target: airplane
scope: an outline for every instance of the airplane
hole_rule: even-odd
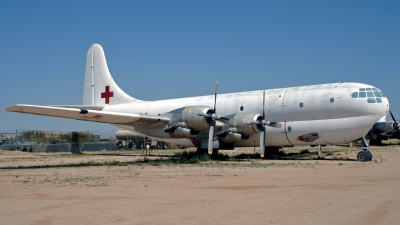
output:
[[[237,147],[260,147],[260,158],[264,157],[266,147],[276,146],[333,145],[347,144],[352,141],[361,139],[365,144],[357,156],[359,161],[372,161],[372,155],[368,148],[365,137],[374,126],[377,133],[386,133],[386,116],[389,111],[389,101],[382,91],[371,85],[360,83],[334,83],[222,94],[218,94],[218,81],[217,81],[214,95],[152,101],[139,100],[127,94],[117,85],[109,72],[103,48],[98,44],[93,44],[89,49],[87,54],[82,105],[55,105],[47,106],[18,104],[7,107],[6,111],[74,119],[79,120],[107,123],[135,133],[162,141],[188,147],[197,147],[198,152],[206,152],[214,156],[218,154],[218,150],[231,150]]]

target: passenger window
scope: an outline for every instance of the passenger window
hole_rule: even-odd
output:
[[[359,92],[359,98],[365,98],[366,96],[366,92]]]
[[[292,129],[291,126],[288,126],[288,130],[289,132],[293,130]]]
[[[299,103],[299,107],[302,108],[303,107],[303,103]]]
[[[359,91],[365,91],[365,88],[360,88]]]
[[[375,98],[368,98],[368,103],[375,103]]]
[[[381,98],[376,98],[376,102],[378,103],[382,103],[382,102]]]
[[[367,97],[374,97],[373,93],[371,92],[367,92]]]
[[[242,106],[240,106],[240,111],[243,111],[244,107]]]
[[[382,97],[380,93],[376,91],[374,91],[375,97]]]
[[[353,92],[351,96],[353,98],[358,98],[358,92]]]

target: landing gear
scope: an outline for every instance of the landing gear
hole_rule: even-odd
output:
[[[371,161],[372,159],[372,154],[369,150],[369,146],[367,141],[364,136],[361,140],[362,148],[361,146],[362,151],[360,151],[357,155],[357,160],[363,162],[367,161]]]
[[[372,159],[372,153],[368,151],[364,150],[360,151],[357,155],[357,160],[363,162],[367,161],[371,161]]]

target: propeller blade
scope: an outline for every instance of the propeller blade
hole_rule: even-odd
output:
[[[213,152],[213,145],[214,137],[215,125],[215,121],[212,121],[210,125],[209,134],[208,150],[208,154],[211,155]]]
[[[398,124],[393,115],[390,109],[389,111],[391,116],[394,123]]]
[[[260,137],[260,157],[263,158],[264,158],[265,150],[265,127],[263,127],[261,128]]]
[[[265,88],[263,91],[263,114],[262,115],[264,121],[265,118],[265,111],[264,113],[265,109]]]
[[[216,81],[215,95],[214,108],[214,115],[216,112],[216,102],[217,98],[218,88],[219,83],[220,82]]]

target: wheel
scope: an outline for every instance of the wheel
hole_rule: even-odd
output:
[[[119,148],[123,148],[123,144],[120,140],[117,144]]]
[[[370,151],[366,151],[367,155],[367,161],[371,161],[372,159],[372,153]]]
[[[168,149],[169,147],[167,143],[163,143],[163,149]]]
[[[360,151],[357,155],[357,160],[363,162],[368,161],[372,159],[372,154],[368,151]]]

